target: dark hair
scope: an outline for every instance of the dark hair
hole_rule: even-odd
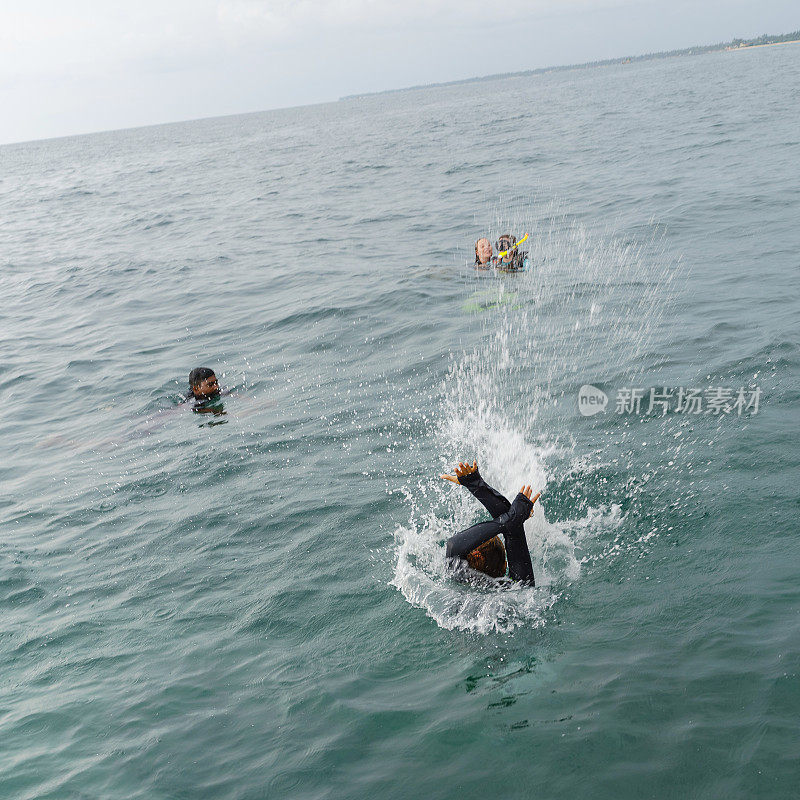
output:
[[[506,571],[506,555],[504,546],[498,537],[494,537],[466,555],[467,562],[471,568],[495,578],[505,577]]]
[[[215,375],[214,370],[206,367],[198,367],[191,370],[189,374],[189,384],[190,388],[195,386],[202,382],[202,381]]]

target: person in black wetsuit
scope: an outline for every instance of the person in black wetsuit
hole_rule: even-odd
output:
[[[447,558],[462,558],[474,569],[496,578],[505,576],[507,556],[509,578],[535,586],[532,564],[523,527],[524,522],[531,516],[534,505],[541,493],[532,496],[531,486],[523,486],[512,503],[485,482],[478,471],[477,462],[471,464],[460,462],[453,475],[446,474],[439,476],[444,480],[463,485],[480,501],[493,517],[491,521],[481,522],[461,531],[448,539],[446,547]],[[501,534],[505,542],[505,549],[499,539]]]

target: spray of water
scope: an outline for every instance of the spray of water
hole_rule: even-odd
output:
[[[454,532],[487,516],[464,489],[436,480],[423,481],[406,491],[411,512],[409,521],[395,530],[396,564],[392,582],[412,605],[424,609],[441,627],[485,633],[546,624],[549,610],[598,556],[587,557],[584,545],[600,532],[612,532],[625,519],[619,505],[586,506],[558,524],[547,521],[546,494],[553,463],[570,463],[574,473],[589,472],[594,468],[571,432],[575,419],[576,387],[597,377],[626,375],[632,381],[646,363],[648,349],[668,310],[674,270],[665,265],[664,248],[656,237],[638,243],[595,233],[551,208],[544,216],[519,215],[523,221],[497,217],[489,235],[530,232],[528,273],[482,275],[483,292],[494,295],[483,314],[476,316],[476,345],[470,350],[453,354],[450,370],[442,386],[437,440],[443,472],[456,461],[477,459],[484,477],[510,498],[527,482],[546,493],[525,528],[536,577],[536,589],[470,575],[454,575],[444,556],[443,541]],[[474,294],[476,277],[470,278],[465,291]]]

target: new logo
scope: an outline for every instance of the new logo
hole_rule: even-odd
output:
[[[605,410],[608,403],[608,396],[601,390],[595,386],[586,384],[580,387],[578,398],[578,409],[583,416],[592,416],[600,412]]]

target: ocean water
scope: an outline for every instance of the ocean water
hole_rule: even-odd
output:
[[[485,798],[790,798],[797,797],[800,633],[800,456],[800,200],[800,47],[789,45],[382,95],[311,107],[0,147],[0,339],[3,461],[0,467],[0,798]],[[528,481],[544,493],[527,528],[537,587],[454,581],[443,560],[443,540],[486,515],[466,492],[437,478],[458,460],[476,458],[489,481],[510,495]],[[523,274],[476,272],[470,264],[476,238],[528,231],[532,270]],[[195,414],[178,404],[190,368],[211,365],[232,393],[220,414]],[[580,414],[578,392],[588,384],[609,397],[604,412]],[[677,406],[691,388],[701,404]]]

